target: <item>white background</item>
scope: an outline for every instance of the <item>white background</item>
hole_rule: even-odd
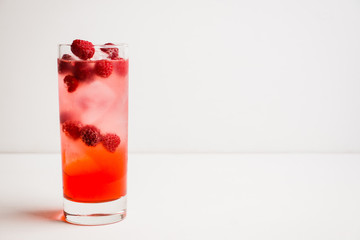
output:
[[[35,154],[0,154],[0,239],[46,239],[67,236],[92,239],[114,238],[131,239],[297,239],[301,240],[338,239],[360,240],[360,174],[360,154],[302,154],[306,152],[340,153],[360,152],[360,0],[334,0],[248,0],[188,0],[174,1],[158,0],[98,1],[42,0],[22,1],[0,0],[0,152],[39,152]],[[108,42],[128,42],[130,47],[130,102],[128,194],[128,216],[124,222],[100,227],[80,227],[63,223],[60,219],[62,201],[56,60],[58,43],[69,43],[76,38],[85,39],[97,44]],[[226,152],[253,153],[274,152],[296,152],[296,154],[212,154]],[[141,154],[145,152],[167,152],[171,154]],[[196,154],[175,154],[194,151]],[[54,154],[39,154],[44,152],[57,152]]]
[[[356,0],[252,1],[227,0],[217,1],[193,0],[171,1],[162,0],[102,1],[47,1],[43,0],[25,1],[0,0],[0,152],[59,152],[58,104],[56,59],[58,43],[69,43],[76,38],[88,40],[98,44],[108,42],[127,42],[130,46],[130,104],[129,149],[133,152],[360,152],[360,2]]]

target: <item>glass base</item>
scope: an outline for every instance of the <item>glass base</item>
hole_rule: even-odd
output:
[[[64,210],[65,220],[70,223],[81,225],[101,225],[114,223],[123,220],[126,216],[126,196],[125,196],[113,201],[98,203],[82,203],[71,201],[65,198],[64,199]]]

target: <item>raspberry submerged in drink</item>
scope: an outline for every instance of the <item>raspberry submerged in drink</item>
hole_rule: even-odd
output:
[[[58,74],[61,140],[64,197],[71,201],[83,203],[97,203],[106,202],[118,199],[126,195],[127,144],[128,122],[128,61],[127,56],[121,54],[117,45],[105,46],[98,46],[84,40],[74,40],[68,51],[63,53],[58,60]]]

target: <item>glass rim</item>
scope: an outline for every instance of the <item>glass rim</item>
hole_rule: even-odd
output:
[[[121,47],[128,47],[128,44],[126,43],[112,43],[115,45],[96,44],[93,44],[94,47],[108,48]],[[58,44],[58,46],[59,48],[64,47],[71,47],[71,44],[67,44],[61,43],[62,44]]]

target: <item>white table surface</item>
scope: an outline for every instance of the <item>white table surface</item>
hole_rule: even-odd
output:
[[[195,154],[130,154],[128,176],[128,216],[124,221],[114,224],[102,226],[78,226],[61,222],[62,194],[60,154],[0,154],[0,240],[99,239],[171,240],[176,239],[268,239],[285,240],[360,239],[360,154]]]

